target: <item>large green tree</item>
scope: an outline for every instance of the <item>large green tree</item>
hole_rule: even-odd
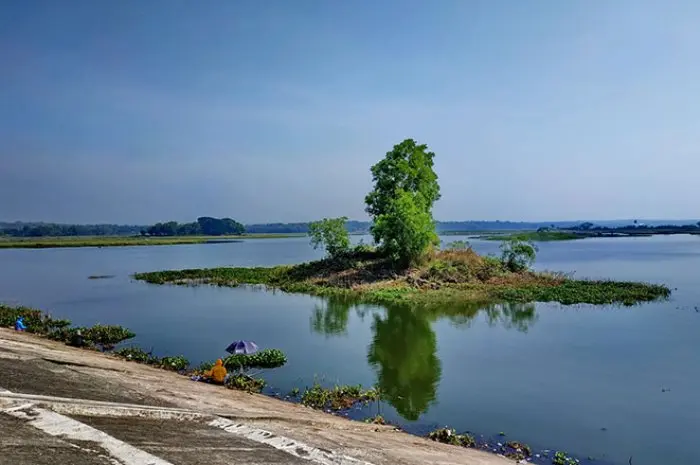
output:
[[[428,151],[427,145],[418,143],[412,139],[406,139],[386,154],[385,158],[371,168],[375,188],[365,197],[366,211],[374,218],[371,232],[375,240],[398,265],[407,266],[420,259],[431,246],[439,243],[432,214],[432,207],[440,197],[440,190],[433,167],[435,153]]]

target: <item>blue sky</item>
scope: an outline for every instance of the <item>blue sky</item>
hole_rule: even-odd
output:
[[[369,167],[396,143],[409,137],[428,144],[434,152],[443,196],[433,210],[437,219],[490,219],[539,220],[698,217],[700,181],[700,1],[594,1],[516,0],[364,1],[62,1],[23,1],[0,3],[0,220],[143,223],[172,219],[186,221],[202,215],[230,216],[244,222],[306,221],[334,215],[365,219],[363,197],[371,187]]]

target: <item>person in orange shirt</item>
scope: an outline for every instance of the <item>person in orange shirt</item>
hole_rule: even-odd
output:
[[[223,384],[227,374],[227,370],[223,365],[222,359],[217,359],[214,367],[210,370],[205,373],[204,376],[209,379],[213,382],[219,384]]]

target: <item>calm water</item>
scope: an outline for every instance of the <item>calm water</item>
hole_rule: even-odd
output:
[[[417,433],[443,424],[489,436],[502,431],[537,448],[551,448],[598,459],[598,463],[626,464],[632,455],[634,465],[690,465],[700,463],[695,442],[700,426],[700,312],[700,288],[696,274],[700,266],[700,237],[673,236],[629,239],[601,239],[541,244],[537,268],[573,272],[578,276],[659,282],[676,288],[671,301],[624,308],[538,304],[489,308],[444,308],[421,311],[402,308],[355,307],[301,295],[289,295],[244,289],[194,288],[154,286],[130,280],[131,272],[231,265],[245,266],[300,262],[318,257],[303,238],[248,241],[228,244],[92,249],[0,250],[0,301],[43,308],[82,325],[101,323],[126,325],[138,333],[137,343],[162,355],[183,354],[194,362],[216,358],[233,338],[254,339],[260,346],[282,348],[289,356],[289,365],[265,374],[271,386],[283,392],[319,381],[382,386],[390,403],[382,407],[382,414]],[[498,243],[471,241],[481,253],[497,252]],[[115,275],[113,279],[87,280],[88,275]]]

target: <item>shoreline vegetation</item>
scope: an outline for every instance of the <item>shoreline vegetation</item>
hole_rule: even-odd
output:
[[[303,237],[304,234],[244,234],[240,235],[220,236],[155,236],[151,237],[145,236],[95,236],[91,237],[75,236],[47,237],[29,237],[25,238],[11,237],[0,237],[0,249],[5,248],[55,248],[78,247],[115,247],[199,244],[229,243],[249,239],[267,239],[297,237]]]
[[[0,249],[23,248],[39,249],[46,248],[103,247],[153,246],[166,245],[213,244],[236,242],[248,239],[273,239],[307,237],[307,233],[293,233],[244,233],[240,235],[208,236],[50,236],[24,237],[0,236]],[[440,232],[440,236],[446,237],[453,236],[471,236],[476,239],[495,241],[503,241],[514,240],[537,242],[561,241],[576,240],[599,237],[646,237],[657,235],[687,234],[700,236],[700,231],[670,231],[650,228],[643,231],[608,232],[594,231],[520,231],[513,232],[499,231],[450,231]],[[349,232],[351,236],[368,234],[365,232]]]
[[[563,231],[527,231],[523,232],[494,234],[489,234],[477,236],[478,239],[483,239],[493,241],[505,241],[512,240],[538,242],[559,241],[578,240],[590,237],[586,235],[573,232]]]
[[[578,240],[589,238],[597,238],[648,237],[656,235],[675,235],[679,234],[700,235],[700,228],[692,225],[685,227],[675,227],[670,229],[665,227],[655,228],[643,228],[639,227],[631,228],[615,228],[564,230],[545,230],[510,232],[492,232],[475,236],[474,238],[495,241],[504,241],[513,240],[539,242]]]
[[[120,326],[106,326],[98,324],[87,328],[72,326],[70,321],[65,319],[55,319],[43,311],[27,307],[14,307],[0,304],[0,327],[12,327],[18,316],[24,317],[27,333],[71,345],[78,330],[83,333],[83,345],[75,347],[85,350],[99,350],[103,355],[119,358],[127,362],[133,362],[168,371],[172,371],[197,381],[203,373],[212,368],[214,362],[204,362],[194,368],[183,355],[158,357],[136,346],[125,346],[115,350],[115,346],[136,336],[133,332]],[[394,426],[398,432],[403,429],[386,421],[381,414],[372,415],[367,412],[361,417],[349,418],[349,413],[359,406],[376,403],[379,410],[379,403],[386,400],[383,391],[377,386],[366,389],[359,385],[336,385],[325,387],[315,379],[313,384],[302,389],[295,388],[284,397],[277,393],[266,395],[281,401],[299,403],[310,408],[327,414],[338,415],[357,421],[379,425]],[[285,354],[277,349],[266,349],[251,355],[235,354],[223,360],[231,375],[224,387],[259,395],[266,385],[266,381],[249,373],[249,368],[272,369],[285,365],[287,361]],[[471,448],[502,455],[515,461],[532,460],[533,450],[524,442],[502,440],[506,435],[502,432],[495,437],[476,436],[466,432],[459,435],[454,429],[442,427],[420,435],[434,441],[459,447]],[[544,450],[535,456],[542,459],[537,461],[561,465],[580,462],[560,451]]]
[[[235,287],[242,285],[260,285],[290,293],[300,293],[318,296],[346,297],[359,303],[380,304],[414,303],[419,304],[438,304],[456,302],[481,302],[485,304],[504,302],[557,302],[563,304],[618,304],[627,305],[667,298],[671,291],[666,286],[646,283],[584,280],[571,279],[563,274],[536,272],[526,269],[513,271],[499,258],[479,255],[471,249],[457,250],[450,249],[436,252],[423,264],[399,272],[378,252],[371,250],[357,250],[340,257],[299,264],[270,267],[192,269],[135,273],[133,278],[152,284],[167,284],[191,286],[204,285]]]

